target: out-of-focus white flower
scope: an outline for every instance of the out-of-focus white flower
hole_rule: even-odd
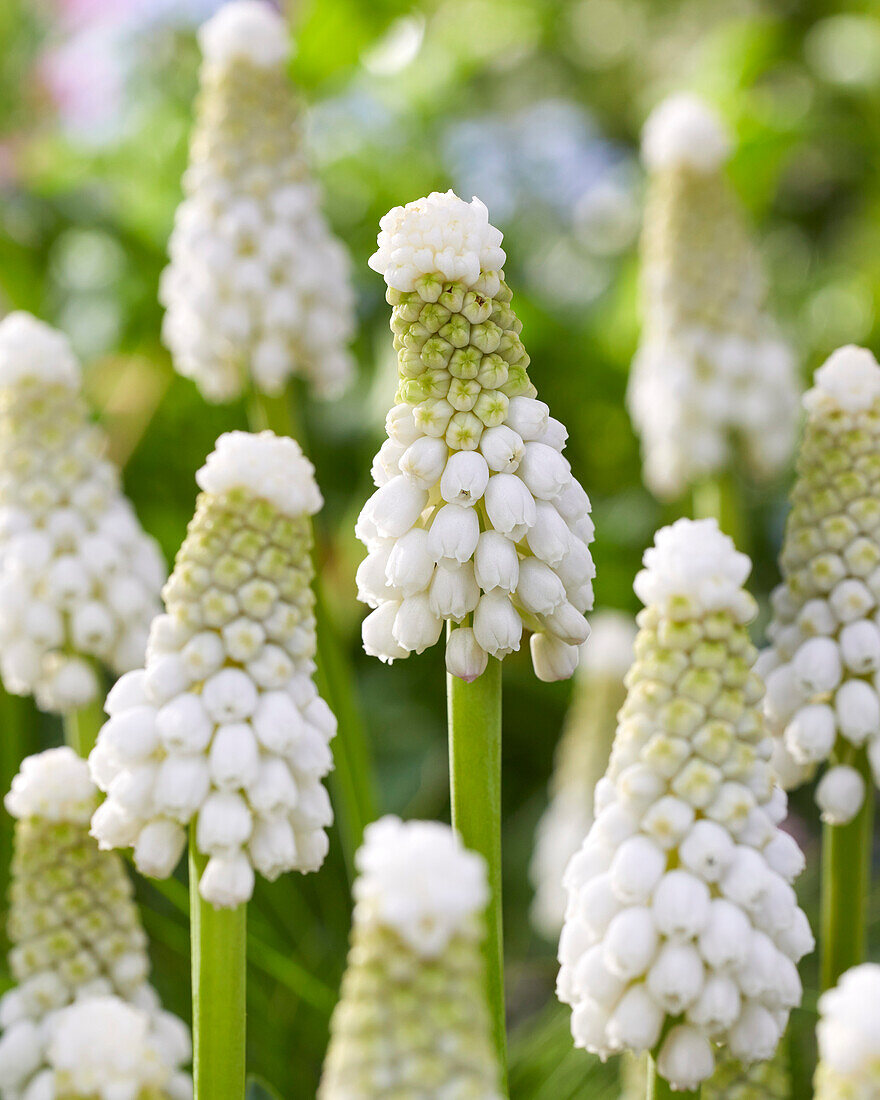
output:
[[[742,589],[750,564],[712,520],[681,520],[658,533],[634,585],[647,607],[639,614],[635,653],[608,770],[597,788],[596,818],[581,849],[572,857],[564,877],[568,905],[560,942],[558,996],[571,1006],[574,1043],[604,1057],[625,1050],[655,1052],[659,1074],[677,1089],[691,1090],[713,1074],[717,1049],[747,1064],[772,1058],[791,1009],[800,1003],[802,990],[795,963],[813,947],[812,934],[790,883],[803,867],[803,857],[777,827],[785,812],[784,794],[774,787],[769,761],[772,744],[758,710],[764,686],[752,667],[757,655],[745,627],[755,613],[755,601]]]
[[[869,1100],[880,1093],[880,966],[868,963],[853,968],[845,973],[836,987],[823,994],[819,1001],[820,1019],[817,1028],[819,1061],[814,1084],[816,1100]]]
[[[89,759],[93,777],[108,797],[92,818],[92,831],[103,848],[133,846],[136,867],[153,878],[171,875],[186,844],[186,826],[195,819],[195,844],[209,859],[200,881],[201,896],[218,907],[236,907],[252,895],[255,871],[273,880],[286,870],[314,871],[323,863],[332,811],[322,779],[332,767],[330,744],[337,722],[314,686],[315,625],[313,609],[310,518],[322,505],[312,466],[292,439],[236,431],[222,436],[196,478],[203,491],[163,595],[167,611],[153,621],[145,668],[123,676],[105,703],[109,718]]]
[[[616,725],[616,715],[625,700],[624,677],[632,663],[635,626],[630,618],[618,612],[601,612],[592,619],[592,634],[585,646],[581,669],[566,726],[556,752],[548,807],[538,825],[530,873],[536,892],[530,915],[535,926],[548,939],[556,938],[562,926],[566,903],[562,880],[569,859],[578,850],[593,821],[593,791],[606,769]]]
[[[448,826],[432,822],[404,822],[390,816],[368,826],[357,860],[359,875],[354,887],[355,907],[350,952],[340,998],[331,1022],[331,1038],[317,1100],[341,1100],[348,1097],[377,1100],[397,1093],[435,1098],[464,1096],[476,1100],[500,1100],[498,1065],[492,1047],[483,983],[483,963],[480,947],[484,933],[483,912],[489,896],[484,860],[466,849]]]
[[[645,124],[642,153],[650,175],[643,239],[644,335],[634,363],[628,397],[631,414],[642,441],[645,481],[661,497],[676,497],[696,481],[726,469],[738,452],[756,476],[770,476],[786,466],[793,446],[797,420],[798,381],[793,353],[779,335],[766,309],[763,279],[740,212],[722,174],[731,142],[721,122],[707,105],[691,95],[674,95],[659,105]]]
[[[816,796],[826,822],[843,825],[854,818],[864,803],[868,765],[880,783],[880,540],[877,535],[880,468],[876,455],[880,436],[880,368],[870,351],[849,345],[836,351],[815,374],[814,385],[803,400],[809,414],[797,466],[798,472],[780,560],[783,581],[772,595],[773,619],[768,631],[771,646],[760,658],[767,681],[766,714],[777,740],[773,763],[785,787],[793,788],[810,779],[825,761],[833,764],[817,785]]]
[[[158,607],[158,595],[166,570],[156,543],[143,533],[128,499],[122,494],[116,469],[103,457],[106,442],[99,428],[91,422],[80,392],[80,370],[65,336],[26,313],[17,311],[0,322],[0,640],[0,672],[8,692],[34,695],[41,709],[62,712],[78,709],[96,698],[100,685],[92,662],[99,661],[118,674],[135,667],[143,658],[149,624]]]
[[[322,397],[337,394],[348,382],[353,368],[347,345],[354,330],[354,305],[347,252],[331,233],[320,207],[320,195],[306,164],[301,112],[285,70],[289,36],[283,16],[266,0],[236,0],[223,6],[201,29],[200,38],[204,59],[190,162],[183,180],[185,197],[178,209],[169,245],[170,263],[163,275],[159,296],[166,309],[163,334],[179,373],[194,380],[208,401],[231,401],[251,385],[268,394],[280,393],[292,375],[303,375]]]
[[[502,269],[501,233],[489,224],[486,208],[476,197],[469,205],[450,192],[432,195],[391,211],[382,219],[377,250],[369,264],[385,276],[399,370],[399,389],[386,421],[388,437],[372,464],[376,490],[362,510],[355,531],[369,552],[358,572],[359,599],[374,609],[363,624],[365,651],[389,662],[424,650],[439,640],[445,621],[455,625],[447,642],[447,670],[468,680],[481,674],[489,656],[499,658],[520,648],[523,629],[532,631],[532,659],[537,676],[548,681],[569,677],[577,665],[578,649],[590,632],[584,613],[592,607],[594,567],[588,547],[593,537],[589,500],[561,453],[568,433],[537,397],[526,371],[529,362]]]

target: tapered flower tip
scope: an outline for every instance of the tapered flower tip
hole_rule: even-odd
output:
[[[269,3],[262,0],[234,0],[223,5],[201,28],[198,36],[203,55],[209,62],[224,66],[235,60],[245,60],[262,67],[270,67],[282,63],[289,54],[289,44],[286,24],[280,12]]]
[[[26,380],[35,380],[43,383],[67,386],[74,390],[80,385],[80,370],[68,339],[60,332],[24,311],[16,311],[6,316],[0,323],[0,386],[15,386]]]
[[[650,171],[676,167],[686,167],[704,173],[715,171],[727,160],[731,146],[730,137],[716,112],[697,96],[689,93],[680,93],[668,97],[655,108],[646,121],[642,135],[642,159]]]
[[[853,968],[845,973],[836,987],[824,993],[818,1003],[820,1019],[816,1029],[821,1064],[819,1082],[824,1072],[850,1082],[853,1092],[816,1090],[817,1097],[874,1096],[880,1085],[878,1070],[880,1063],[880,965],[868,963]],[[864,1091],[859,1090],[857,1083],[863,1083]]]
[[[667,610],[678,601],[695,604],[704,612],[728,610],[743,623],[754,616],[754,602],[741,588],[751,570],[751,563],[747,555],[737,551],[731,539],[722,533],[714,519],[697,520],[681,519],[657,532],[654,545],[646,551],[643,559],[644,567],[638,574],[634,584],[635,592],[646,605],[657,605]]]
[[[448,281],[461,281],[468,285],[476,283],[482,272],[498,272],[507,258],[501,246],[502,233],[490,224],[486,207],[476,196],[468,204],[451,191],[435,193],[392,210],[381,219],[377,250],[369,259],[369,267],[383,275],[388,286],[402,292],[411,292],[420,276],[438,274]]]
[[[867,349],[852,345],[847,345],[836,350],[815,374],[813,387],[804,395],[804,404],[808,410],[837,408],[846,412],[857,412],[867,410],[880,396],[880,366],[872,353]]]
[[[255,434],[242,431],[234,431],[220,435],[213,451],[196,475],[197,484],[206,492],[219,495],[238,490],[270,503],[283,514],[289,516],[313,515],[319,511],[323,502],[316,482],[314,466],[303,454],[298,444],[290,437],[279,437],[269,430]]]
[[[88,764],[69,747],[59,747],[25,758],[4,800],[4,805],[11,816],[17,819],[36,817],[51,821],[62,821],[84,825],[88,823],[96,805],[97,791],[89,773]]]
[[[366,828],[364,842],[355,859],[359,875],[352,890],[362,916],[394,931],[416,952],[425,957],[435,957],[443,951],[452,937],[486,906],[488,895],[485,864],[480,856],[467,850],[449,826],[434,822],[404,822],[394,816],[386,816]]]
[[[616,611],[603,611],[592,617],[590,638],[583,645],[582,669],[587,675],[610,676],[620,679],[625,675],[634,659],[634,643],[636,635],[636,627],[631,617]]]

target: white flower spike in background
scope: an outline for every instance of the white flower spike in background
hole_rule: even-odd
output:
[[[204,59],[190,161],[183,180],[185,197],[178,209],[169,245],[170,263],[162,278],[160,298],[167,311],[162,333],[179,373],[194,380],[208,401],[230,401],[251,387],[267,394],[280,394],[292,374],[305,377],[320,396],[334,396],[347,384],[353,368],[347,345],[354,331],[354,303],[346,251],[331,234],[320,207],[320,194],[305,161],[302,113],[286,73],[289,34],[283,17],[267,0],[231,0],[202,27],[199,37]]]
[[[641,151],[650,177],[643,235],[643,336],[632,370],[628,401],[642,443],[645,481],[658,496],[676,498],[696,482],[721,473],[739,456],[756,476],[769,476],[786,467],[793,446],[797,420],[798,387],[796,365],[791,349],[781,340],[766,309],[764,281],[740,211],[723,174],[731,143],[719,118],[698,97],[680,93],[659,104],[646,123]]]
[[[369,264],[386,278],[399,371],[399,388],[386,422],[388,437],[372,464],[376,490],[360,514],[356,532],[370,553],[358,571],[359,598],[375,609],[363,623],[365,651],[389,662],[436,644],[446,622],[454,625],[446,645],[447,669],[468,682],[482,675],[489,656],[500,658],[519,649],[524,629],[532,631],[531,652],[536,674],[543,680],[565,679],[573,673],[589,629],[584,613],[592,607],[594,568],[588,546],[593,538],[589,501],[562,454],[568,432],[537,397],[527,372],[528,361],[503,270],[502,234],[489,223],[486,208],[476,197],[469,205],[450,192],[432,195],[391,211],[382,219],[377,250]]]
[[[330,1043],[317,1100],[383,1100],[391,1096],[416,1096],[423,1100],[501,1100],[483,984],[481,942],[485,933],[482,913],[488,900],[485,864],[480,857],[466,850],[448,825],[431,822],[405,822],[387,816],[368,827],[356,861],[359,874],[353,888],[355,904],[350,954],[339,1003],[332,1018]]]
[[[764,685],[751,668],[757,655],[745,629],[757,608],[743,587],[751,565],[712,520],[682,520],[658,533],[634,585],[643,603],[633,665],[607,774],[596,788],[594,825],[564,875],[569,902],[560,944],[559,998],[572,1006],[572,1029],[576,1044],[604,1057],[626,1050],[655,1054],[658,1074],[675,1089],[693,1090],[714,1073],[716,1053],[724,1052],[746,1063],[770,1059],[802,992],[796,962],[813,947],[813,937],[790,884],[805,864],[796,842],[777,827],[786,814],[786,795],[774,785],[769,763],[772,743],[758,711]]]
[[[94,662],[102,663],[118,674],[142,664],[150,621],[159,609],[158,593],[167,572],[156,543],[142,531],[131,505],[121,490],[117,471],[103,455],[106,441],[100,429],[92,423],[80,392],[80,370],[66,337],[28,314],[16,311],[0,322],[0,670],[6,690],[19,695],[33,694],[42,710],[70,713],[98,699],[100,685]]]
[[[313,608],[310,518],[322,504],[312,466],[292,439],[234,431],[221,437],[196,479],[203,491],[164,593],[166,612],[153,622],[145,668],[122,677],[105,704],[110,716],[89,759],[93,776],[108,798],[95,813],[91,826],[102,847],[134,847],[134,863],[144,874],[162,879],[173,872],[186,842],[186,825],[195,821],[194,844],[208,860],[198,887],[203,898],[217,907],[237,907],[252,896],[255,870],[272,880],[286,870],[314,871],[323,863],[332,811],[322,780],[333,765],[329,742],[335,734],[336,721],[312,682],[316,644]]]
[[[880,1095],[880,965],[869,963],[853,968],[846,972],[836,987],[824,993],[818,1003],[820,1018],[817,1028],[819,1062],[814,1083],[815,1100],[873,1100]]]

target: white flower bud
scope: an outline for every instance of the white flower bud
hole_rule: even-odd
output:
[[[702,960],[698,952],[692,945],[684,943],[666,942],[661,949],[647,976],[647,987],[656,1003],[672,1016],[679,1015],[692,1005],[703,990],[704,982],[704,969]]]
[[[570,678],[577,668],[580,658],[580,648],[566,643],[549,634],[536,633],[531,636],[530,643],[531,658],[536,676],[544,682],[553,682]]]
[[[186,833],[177,823],[170,821],[156,820],[147,825],[140,831],[134,845],[134,862],[141,873],[153,878],[165,878],[171,875],[179,862],[186,843]]]
[[[509,474],[495,474],[489,479],[485,496],[485,504],[489,519],[495,529],[505,535],[513,534],[520,528],[529,529],[535,524],[537,515],[534,498],[525,485],[517,476]]]
[[[709,889],[703,881],[685,871],[673,870],[665,874],[654,892],[652,911],[658,929],[671,939],[691,939],[700,933],[708,920],[710,899]]]
[[[440,480],[440,490],[442,498],[447,502],[468,507],[474,504],[483,497],[489,478],[489,469],[485,458],[476,451],[459,451],[449,457]]]
[[[507,654],[518,650],[522,633],[522,622],[506,594],[496,589],[481,597],[473,616],[473,629],[476,642],[491,656],[501,658]]]
[[[392,631],[395,641],[404,651],[419,653],[437,642],[442,631],[443,621],[432,609],[430,597],[422,593],[404,600],[400,605],[394,620]]]
[[[645,974],[656,954],[659,941],[657,931],[650,910],[638,906],[622,910],[611,920],[604,937],[604,960],[607,967],[619,977],[630,980]]]
[[[446,645],[445,658],[447,671],[469,683],[478,678],[486,670],[488,659],[487,653],[477,642],[473,629],[468,627],[461,627],[451,632]]]
[[[549,419],[549,410],[547,405],[540,401],[527,397],[513,397],[509,404],[507,424],[525,440],[536,440],[547,430]]]
[[[428,436],[418,436],[409,445],[399,461],[400,472],[423,489],[429,489],[437,483],[444,471],[449,455],[448,448],[444,440]]]
[[[534,558],[524,558],[520,564],[519,577],[516,589],[516,598],[528,612],[537,615],[551,615],[565,600],[565,588],[561,580],[549,566]]]
[[[818,637],[807,640],[800,648],[794,658],[794,672],[798,682],[804,690],[812,694],[820,694],[835,690],[841,681],[842,669],[839,650],[836,643],[831,638]]]
[[[625,841],[618,849],[610,865],[610,872],[613,891],[623,905],[638,905],[647,903],[666,868],[666,853],[647,837],[637,835]]]
[[[860,619],[843,627],[838,638],[841,655],[844,663],[849,670],[858,675],[863,675],[877,670],[880,666],[880,630],[872,621]]]
[[[862,745],[869,736],[876,736],[880,731],[880,701],[874,688],[862,680],[856,679],[847,681],[840,686],[835,694],[834,709],[840,731],[854,745]]]
[[[199,884],[199,891],[202,897],[218,908],[234,908],[246,902],[252,894],[254,885],[254,872],[250,861],[243,853],[228,855],[212,855],[201,877]]]
[[[398,475],[377,490],[367,503],[362,514],[368,517],[382,537],[396,538],[406,533],[416,522],[427,504],[427,492],[404,475]]]
[[[518,583],[520,566],[515,544],[499,532],[490,530],[480,533],[474,557],[474,569],[477,582],[484,592],[488,592],[495,588],[499,588],[507,592],[515,591]]]
[[[836,726],[834,709],[825,704],[816,704],[800,708],[785,728],[784,737],[785,747],[797,763],[806,765],[826,759],[834,744],[836,737]]]
[[[433,522],[428,533],[428,547],[435,561],[448,560],[461,563],[468,561],[474,554],[480,534],[478,517],[474,509],[456,504],[447,504],[436,512]]]
[[[517,472],[535,498],[549,501],[556,498],[571,478],[571,467],[567,460],[556,450],[539,442],[530,442],[525,445],[522,460]]]
[[[837,765],[827,770],[818,784],[816,791],[816,801],[822,816],[822,820],[832,825],[845,825],[854,819],[862,807],[865,796],[865,781],[856,769],[847,765]]]
[[[385,556],[384,580],[388,585],[397,590],[405,597],[417,594],[428,585],[434,570],[435,558],[430,547],[428,534],[425,530],[414,528],[397,540],[391,549]],[[382,589],[377,589],[376,594],[376,603],[382,600]],[[384,552],[377,552],[381,558]],[[368,562],[373,554],[365,560]]]
[[[457,623],[461,622],[465,616],[475,609],[480,598],[480,590],[474,576],[474,569],[470,561],[450,569],[445,562],[440,564],[435,572],[430,588],[429,599],[431,609],[439,618]]]
[[[493,472],[504,473],[515,473],[524,455],[524,445],[522,437],[508,425],[499,425],[488,429],[481,436],[480,449],[489,467]]]
[[[608,1020],[606,1032],[609,1040],[615,1047],[629,1049],[636,1052],[653,1049],[659,1040],[664,1016],[663,1012],[644,985],[631,985],[620,999]]]
[[[713,1073],[715,1063],[711,1045],[702,1032],[691,1026],[679,1025],[672,1028],[665,1038],[658,1057],[657,1068],[660,1075],[668,1081],[673,1082],[681,1090],[694,1090]]]

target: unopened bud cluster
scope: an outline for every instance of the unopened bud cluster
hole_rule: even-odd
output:
[[[719,118],[702,102],[689,95],[676,95],[661,104],[649,118],[643,136],[643,156],[650,175],[643,238],[643,338],[633,366],[628,405],[642,441],[645,482],[661,497],[677,497],[697,480],[719,473],[740,457],[757,477],[771,475],[786,465],[795,439],[798,393],[796,366],[791,349],[780,338],[766,309],[764,282],[739,209],[722,174],[730,145]]]
[[[786,1049],[783,1043],[772,1060],[745,1065],[734,1059],[721,1059],[712,1077],[703,1083],[700,1094],[701,1100],[797,1100],[793,1097]],[[627,1058],[624,1069],[624,1087],[621,1100],[645,1100],[647,1080],[647,1069],[646,1058]]]
[[[150,620],[158,609],[158,595],[166,570],[157,546],[142,530],[130,504],[121,491],[117,470],[104,458],[105,440],[102,431],[92,423],[80,392],[80,369],[65,337],[28,314],[17,311],[0,322],[0,671],[6,689],[15,694],[33,694],[40,708],[61,713],[80,708],[97,698],[100,685],[92,662],[101,662],[118,674],[142,663]]]
[[[172,874],[186,843],[186,826],[195,820],[195,846],[209,859],[198,886],[203,897],[218,907],[235,907],[251,897],[255,870],[272,880],[286,870],[314,871],[323,863],[332,811],[322,780],[333,765],[329,742],[335,734],[336,721],[312,683],[316,645],[313,605],[310,518],[322,506],[312,467],[292,439],[236,432],[222,436],[196,479],[203,491],[163,595],[167,611],[153,622],[145,668],[122,677],[105,703],[109,718],[90,757],[92,775],[108,797],[93,816],[92,828],[102,847],[133,847],[136,867],[148,876],[162,878]]]
[[[796,842],[777,827],[786,814],[786,795],[774,785],[769,760],[773,746],[758,710],[764,687],[752,668],[756,655],[745,627],[755,613],[754,601],[742,587],[751,565],[713,521],[682,520],[658,533],[634,586],[645,606],[638,619],[640,629],[608,771],[595,790],[595,823],[564,875],[569,902],[560,944],[559,997],[572,1006],[572,1029],[576,1044],[604,1057],[624,1050],[653,1052],[660,1075],[676,1089],[692,1090],[714,1073],[716,1050],[747,1063],[770,1059],[802,992],[796,963],[814,944],[791,884],[805,863]]]
[[[356,532],[370,553],[358,571],[359,598],[375,609],[363,623],[365,651],[388,662],[420,652],[439,641],[445,622],[455,624],[446,646],[447,670],[466,681],[482,675],[489,657],[501,658],[519,649],[524,628],[532,631],[531,654],[537,676],[548,681],[571,676],[590,628],[583,614],[592,607],[594,567],[588,547],[593,535],[589,501],[562,454],[568,432],[538,397],[526,371],[529,362],[502,269],[501,233],[489,224],[486,207],[475,198],[469,205],[450,193],[430,196],[391,211],[381,222],[379,248],[369,263],[386,278],[399,371],[399,390],[386,422],[388,437],[372,464],[376,490],[361,512]]]
[[[815,795],[826,822],[843,825],[856,815],[864,802],[866,761],[880,783],[880,481],[880,367],[869,351],[847,346],[838,350],[816,374],[814,386],[805,397],[808,416],[780,561],[783,583],[773,592],[773,621],[768,631],[772,647],[761,657],[761,670],[767,681],[766,712],[778,741],[774,763],[783,785],[793,788],[811,777],[826,760],[831,764],[819,782]]]
[[[485,995],[481,942],[484,934],[483,911],[488,899],[485,865],[480,858],[464,849],[449,826],[431,822],[404,822],[388,816],[366,828],[364,844],[356,857],[359,876],[354,885],[355,906],[351,948],[340,1000],[332,1017],[331,1039],[317,1100],[500,1100],[499,1071],[492,1047]]]
[[[836,987],[823,994],[819,1001],[820,1019],[817,1028],[819,1063],[814,1082],[814,1100],[873,1100],[880,1095],[880,966],[871,963],[858,966],[845,973]]]
[[[556,753],[548,807],[538,824],[530,874],[536,891],[531,913],[533,925],[549,939],[556,939],[563,924],[566,902],[562,881],[569,859],[579,849],[593,821],[593,791],[606,769],[616,726],[616,715],[625,700],[624,678],[632,663],[635,628],[631,618],[616,612],[601,612],[592,619],[592,632],[585,646],[570,713]]]
[[[285,19],[265,0],[232,0],[202,27],[199,38],[204,56],[195,130],[183,183],[186,196],[178,209],[169,246],[170,264],[163,275],[160,298],[167,310],[162,334],[179,373],[194,380],[207,400],[228,402],[250,387],[271,394],[280,392],[292,374],[304,376],[320,395],[329,396],[344,388],[353,369],[346,345],[353,333],[354,296],[349,283],[349,259],[342,245],[332,235],[320,209],[320,196],[306,165],[301,108],[294,97],[285,68],[289,49]]]

